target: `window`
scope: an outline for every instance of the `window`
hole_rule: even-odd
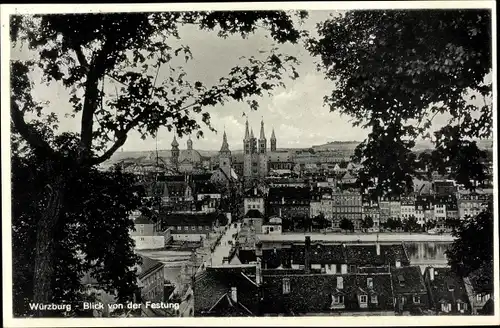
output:
[[[480,294],[479,294],[475,296],[477,297],[476,298],[477,302],[481,302],[482,298]]]
[[[466,311],[467,309],[467,304],[465,303],[457,303],[457,307],[458,311]]]
[[[420,302],[420,297],[419,295],[415,295],[413,298],[413,303],[415,304],[419,304]]]
[[[344,302],[344,296],[340,295],[336,296],[333,296],[333,303],[336,304],[343,304]]]
[[[368,302],[367,299],[367,295],[360,295],[360,303],[362,304],[366,304]]]
[[[373,288],[373,278],[367,278],[367,287],[369,288]]]
[[[349,269],[351,273],[355,273],[356,271],[356,266],[354,265],[350,265]]]
[[[189,230],[189,227],[188,226],[184,226],[184,230],[187,231]]]
[[[192,230],[195,231],[196,230],[196,226],[192,226]]]
[[[337,288],[339,289],[343,289],[343,277],[337,277]]]
[[[290,279],[288,278],[284,278],[283,281],[283,294],[289,294],[290,292]]]
[[[378,303],[378,296],[376,295],[371,295],[371,303],[376,304]]]

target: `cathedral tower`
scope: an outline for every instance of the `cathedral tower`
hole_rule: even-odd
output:
[[[176,139],[176,137],[174,134],[174,138],[171,144],[172,148],[171,151],[171,161],[172,165],[176,168],[178,168],[178,164],[179,154],[180,153],[179,148],[179,144]]]
[[[258,164],[259,169],[258,175],[259,173],[259,178],[263,178],[267,176],[268,170],[268,166],[267,145],[267,141],[265,136],[264,127],[264,122],[262,119],[261,123],[260,136],[259,135]]]
[[[276,151],[276,142],[277,142],[274,130],[274,128],[273,128],[271,137],[270,142],[271,151],[273,152]]]

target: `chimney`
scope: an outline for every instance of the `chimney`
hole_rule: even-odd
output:
[[[434,269],[433,267],[429,267],[429,275],[431,283],[433,280],[434,282]]]
[[[309,273],[311,268],[310,261],[311,243],[311,238],[310,236],[306,236],[305,239],[305,253],[304,251],[305,259],[305,269],[306,273]]]
[[[261,266],[261,262],[260,258],[257,258],[256,271],[256,284],[259,286],[262,282]]]
[[[377,241],[376,246],[376,255],[379,256],[380,256],[380,245]]]
[[[238,302],[237,297],[237,287],[231,287],[231,300],[235,302],[236,303]]]

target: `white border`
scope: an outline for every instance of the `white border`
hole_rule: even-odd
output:
[[[284,326],[385,326],[390,325],[413,326],[434,325],[438,326],[461,325],[482,325],[500,323],[498,257],[499,259],[499,235],[494,235],[494,247],[495,267],[494,278],[497,283],[494,285],[495,316],[490,316],[394,317],[292,317],[228,318],[120,318],[68,319],[12,319],[12,291],[11,226],[9,220],[11,211],[10,166],[10,157],[9,78],[9,58],[10,50],[8,24],[9,14],[111,12],[206,10],[269,10],[278,9],[285,10],[298,9],[321,10],[372,9],[398,9],[487,8],[492,10],[493,62],[493,116],[494,124],[493,135],[494,175],[494,217],[498,218],[498,187],[497,183],[498,171],[497,113],[496,109],[497,99],[496,38],[496,9],[494,1],[388,1],[370,2],[362,1],[360,2],[306,2],[226,3],[126,4],[64,4],[46,5],[42,4],[22,5],[1,5],[1,32],[0,37],[2,41],[1,71],[2,91],[1,105],[2,175],[2,234],[3,312],[4,326],[9,327],[45,327],[114,326],[118,327],[133,326],[145,327],[153,325],[206,326],[246,326],[261,325]],[[498,220],[494,219],[494,231],[499,232]]]

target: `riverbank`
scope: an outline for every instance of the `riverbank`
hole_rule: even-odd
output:
[[[310,236],[312,241],[339,242],[345,242],[354,243],[358,242],[363,243],[374,243],[379,242],[383,243],[398,242],[454,242],[454,237],[450,234],[431,235],[420,233],[325,233],[283,233],[281,234],[258,234],[257,237],[261,242],[303,242],[306,236]]]

